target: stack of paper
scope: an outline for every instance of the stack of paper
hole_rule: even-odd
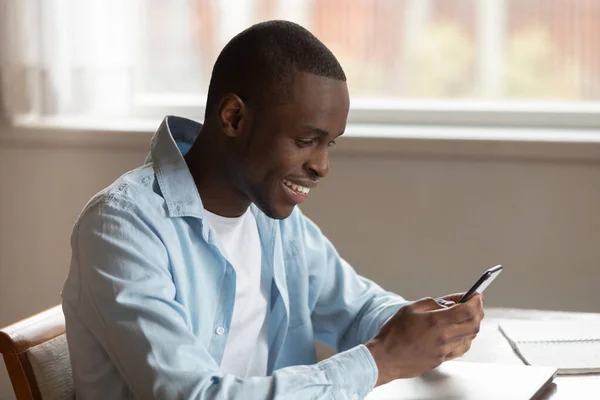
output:
[[[576,374],[600,372],[600,322],[585,322],[564,320],[566,321],[512,321],[502,323],[499,327],[502,333],[506,337],[517,354],[522,358],[525,363],[530,365],[554,367],[558,369],[558,374]]]

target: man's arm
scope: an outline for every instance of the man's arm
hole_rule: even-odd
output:
[[[69,296],[65,304],[94,336],[103,348],[136,398],[224,399],[323,398],[349,399],[355,397],[362,398],[371,390],[377,378],[377,369],[367,347],[360,346],[315,365],[284,368],[274,372],[273,376],[242,379],[221,373],[217,364],[207,351],[207,343],[200,342],[186,326],[187,310],[175,300],[176,292],[169,269],[169,261],[167,251],[154,230],[139,215],[125,207],[102,204],[88,210],[74,231],[73,252],[78,270],[78,297]],[[71,351],[86,351],[71,347]]]
[[[383,324],[403,306],[408,302],[398,295],[385,291],[381,287],[370,280],[360,276],[353,269],[338,253],[333,245],[322,233],[318,227],[298,210],[294,211],[300,231],[302,248],[312,282],[310,299],[312,312],[311,317],[315,331],[316,339],[341,351],[365,343],[377,334]]]
[[[301,218],[302,236],[309,269],[314,289],[312,318],[317,339],[343,350],[361,343],[366,344],[378,368],[377,386],[395,379],[413,377],[438,366],[442,362],[461,356],[469,350],[472,341],[478,332],[484,314],[481,295],[473,296],[468,302],[445,307],[430,298],[409,303],[399,296],[384,291],[374,283],[357,275],[353,269],[340,257],[333,246],[310,220],[298,213],[297,218]],[[461,295],[446,296],[444,300],[456,302]]]

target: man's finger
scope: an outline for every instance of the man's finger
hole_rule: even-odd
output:
[[[433,311],[443,309],[447,309],[441,305],[434,299],[429,297],[430,298],[424,298],[415,302],[410,305],[411,309],[416,312],[420,312]]]
[[[442,299],[456,303],[460,300],[465,293],[455,293],[453,294],[442,296]]]
[[[464,340],[472,341],[477,335],[480,329],[480,325],[472,324],[459,324],[446,328],[446,333],[447,341],[450,343],[457,341]]]
[[[449,353],[445,358],[445,361],[447,361],[461,357],[467,353],[470,349],[472,341],[466,341],[463,345]]]
[[[446,300],[442,298],[436,298],[435,300],[441,305],[445,307],[450,307],[456,304],[454,301]]]
[[[458,324],[470,321],[474,319],[478,319],[481,320],[483,316],[482,309],[481,298],[479,294],[477,294],[464,303],[460,303],[448,308],[444,308],[438,311],[443,321],[450,324]]]

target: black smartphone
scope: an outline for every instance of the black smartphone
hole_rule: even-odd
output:
[[[467,301],[476,293],[482,293],[502,271],[502,265],[498,265],[494,267],[487,270],[479,279],[461,298],[457,303],[463,303]]]

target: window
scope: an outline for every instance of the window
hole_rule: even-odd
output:
[[[333,50],[346,71],[352,98],[351,119],[356,122],[506,123],[507,116],[515,125],[545,123],[548,112],[574,115],[589,126],[600,107],[600,0],[204,0],[92,0],[67,2],[56,0],[1,0],[5,5],[3,44],[2,82],[5,108],[12,114],[155,117],[178,112],[201,119],[212,66],[222,46],[243,28],[263,20],[281,18],[298,22],[310,30]]]

